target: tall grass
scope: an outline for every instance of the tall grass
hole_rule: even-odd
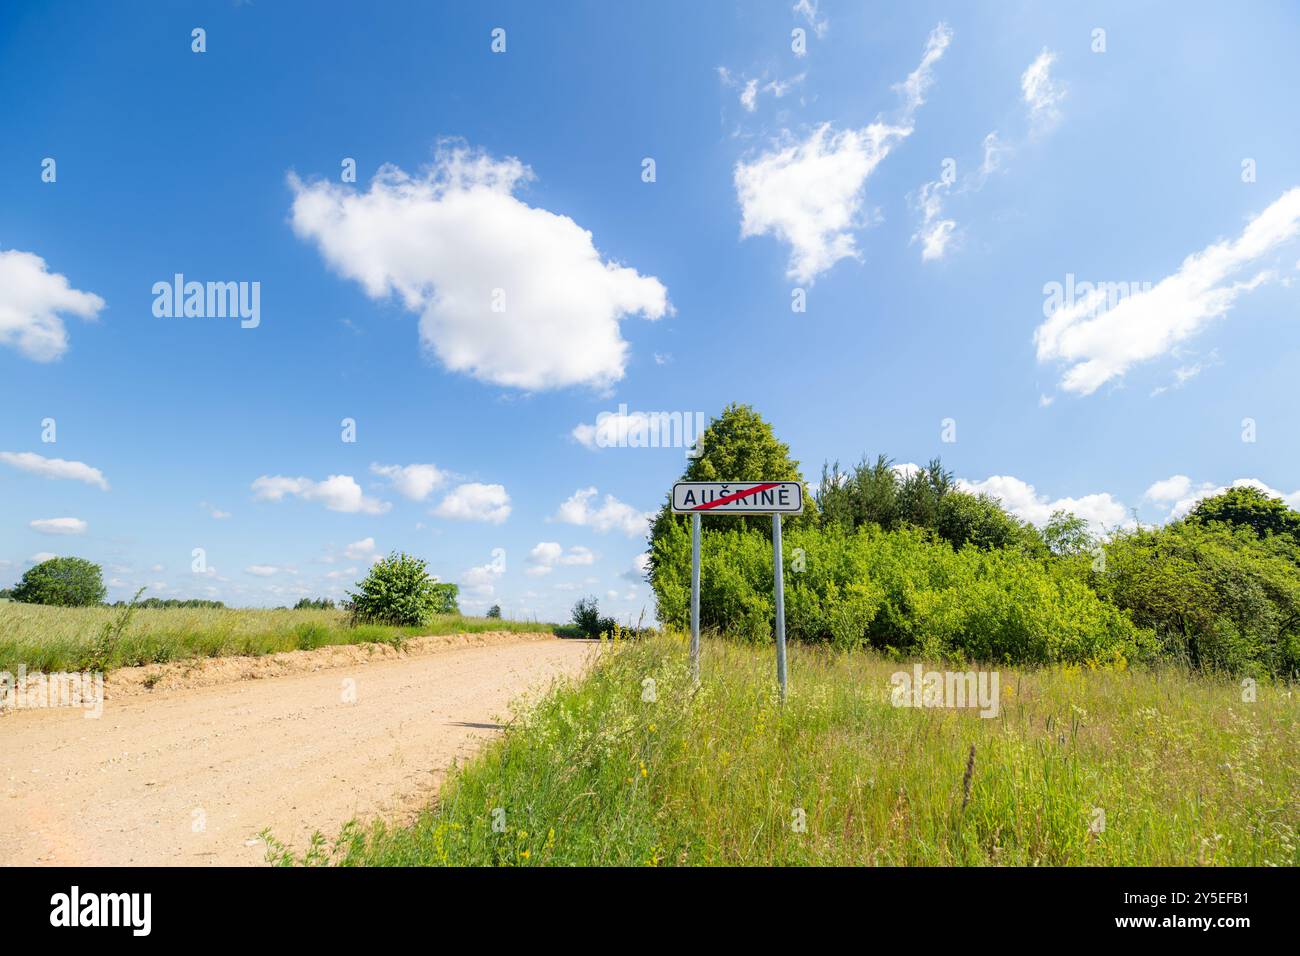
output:
[[[23,665],[29,671],[51,672],[108,669],[192,658],[265,654],[330,645],[372,642],[398,644],[412,636],[501,631],[553,631],[552,625],[453,615],[438,616],[430,625],[418,627],[367,625],[349,627],[346,613],[338,610],[283,610],[183,608],[136,608],[119,630],[115,627],[124,616],[122,607],[60,608],[9,602],[0,605],[0,671],[16,672]]]
[[[692,695],[681,641],[660,638],[611,650],[585,680],[564,682],[513,723],[502,738],[448,780],[438,801],[408,827],[350,825],[332,847],[317,840],[306,861],[358,865],[822,865],[1106,865],[1197,864],[1294,865],[1300,862],[1300,705],[1291,686],[1260,684],[1256,702],[1244,703],[1240,686],[1175,670],[1093,670],[1077,666],[1001,671],[1001,712],[983,720],[973,711],[895,708],[889,698],[891,673],[906,667],[867,653],[794,646],[789,654],[792,694],[783,707],[774,695],[772,651],[715,640],[706,644],[701,687]],[[278,846],[278,862],[304,862]]]

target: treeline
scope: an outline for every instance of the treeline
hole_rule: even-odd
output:
[[[786,523],[785,546],[787,635],[794,640],[869,647],[900,655],[1007,663],[1077,662],[1109,666],[1171,658],[1207,670],[1295,677],[1300,671],[1300,514],[1253,488],[1236,488],[1201,502],[1191,515],[1163,526],[1113,529],[1102,539],[1079,517],[1061,511],[1041,529],[1014,517],[995,498],[963,492],[939,461],[905,473],[882,455],[846,471],[828,464],[804,514]],[[758,641],[770,640],[774,621],[770,521],[765,518],[710,518],[703,523],[701,626]],[[705,432],[702,455],[688,466],[684,480],[799,479],[798,465],[753,408],[732,405]],[[665,506],[654,522],[650,543],[650,577],[664,625],[689,626],[690,536],[688,519],[670,514]]]
[[[152,597],[130,602],[119,600],[108,606],[123,607],[134,602],[134,607],[159,609],[166,608],[191,608],[222,609],[227,606],[223,602],[214,600],[194,599],[162,599]]]

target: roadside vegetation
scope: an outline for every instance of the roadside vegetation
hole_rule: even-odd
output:
[[[399,647],[410,637],[495,631],[555,632],[551,624],[464,616],[458,611],[456,585],[437,582],[428,575],[423,561],[397,553],[374,564],[347,602],[336,608],[329,599],[304,599],[293,609],[229,609],[218,602],[138,599],[109,606],[98,603],[103,594],[99,567],[80,559],[53,559],[66,563],[50,569],[40,564],[29,570],[16,592],[49,598],[41,603],[10,601],[0,604],[0,673],[101,670],[205,657],[254,656],[343,644],[384,643]]]
[[[320,838],[296,852],[269,840],[271,859],[282,864],[444,865],[1300,865],[1300,702],[1289,685],[1261,682],[1249,696],[1237,682],[1172,665],[1134,670],[1071,664],[1001,670],[999,712],[987,720],[974,711],[893,706],[891,676],[904,666],[874,652],[795,643],[790,650],[791,694],[783,707],[774,693],[771,649],[717,639],[704,642],[700,689],[691,693],[684,638],[664,636],[610,646],[586,679],[565,682],[509,723],[504,736],[448,779],[437,801],[410,826],[349,825],[336,841]]]
[[[898,658],[922,657],[1001,664],[1152,664],[1171,662],[1217,673],[1293,679],[1300,675],[1300,513],[1253,487],[1236,487],[1202,501],[1187,516],[1160,526],[1132,525],[1099,533],[1076,515],[1058,511],[1042,529],[1017,519],[990,496],[967,493],[937,459],[922,468],[903,469],[881,455],[847,471],[828,464],[802,515],[786,521],[785,542],[787,633],[792,640],[850,648],[870,648]],[[759,643],[772,641],[774,620],[770,518],[712,516],[703,521],[701,628]],[[754,409],[733,404],[711,423],[703,438],[701,455],[686,468],[684,480],[800,479],[799,465]],[[665,504],[652,525],[649,574],[662,624],[682,631],[689,626],[690,518],[669,513]]]
[[[105,670],[195,658],[241,655],[255,656],[341,644],[384,643],[400,647],[409,637],[497,631],[554,632],[553,624],[473,617],[454,614],[438,616],[421,625],[352,624],[349,613],[341,610],[246,609],[136,609],[119,635],[107,642],[101,640],[106,628],[112,628],[124,609],[111,607],[61,608],[12,603],[0,604],[0,670],[15,673],[21,665],[29,672]]]

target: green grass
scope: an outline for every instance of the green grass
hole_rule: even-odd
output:
[[[890,704],[890,674],[910,667],[871,654],[802,646],[790,649],[791,697],[783,707],[773,694],[773,650],[715,640],[706,643],[701,687],[691,695],[683,642],[669,636],[612,648],[585,680],[563,682],[512,722],[504,736],[449,778],[438,801],[407,827],[349,825],[332,845],[318,837],[297,856],[271,839],[271,858],[282,864],[335,862],[353,865],[820,865],[1296,865],[1300,860],[1300,704],[1293,686],[1260,684],[1256,702],[1244,703],[1239,685],[1170,668],[1146,672],[1068,667],[1001,671],[1001,713],[985,720],[972,711],[896,708]],[[656,702],[642,700],[646,677],[654,680]],[[964,784],[972,744],[975,750],[967,804]],[[504,809],[504,833],[493,828],[495,809]],[[1104,830],[1092,832],[1098,809],[1105,811]],[[800,810],[807,829],[796,831]]]
[[[440,616],[423,627],[348,626],[346,613],[336,610],[283,610],[176,608],[136,608],[120,634],[112,633],[113,626],[124,618],[122,607],[60,608],[10,602],[0,605],[0,671],[16,672],[20,665],[33,672],[99,670],[204,657],[265,654],[333,645],[376,642],[400,645],[407,637],[505,630],[535,632],[553,632],[553,625],[453,615]]]

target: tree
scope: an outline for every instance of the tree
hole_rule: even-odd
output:
[[[499,604],[494,604],[487,612],[486,617],[490,619],[500,619],[502,615],[501,609]]]
[[[803,481],[798,462],[790,458],[789,446],[775,438],[772,427],[751,406],[733,403],[726,406],[720,415],[712,420],[699,440],[700,455],[687,465],[681,481]],[[672,514],[666,502],[653,521],[650,534],[649,579],[656,588],[657,549],[662,552],[670,527],[689,528],[689,517]],[[734,530],[754,531],[771,536],[771,522],[767,516],[730,516],[716,515],[708,517],[707,524],[711,532]],[[817,503],[803,485],[804,515],[785,518],[785,527],[795,528],[816,523]]]
[[[572,609],[571,616],[572,623],[584,636],[594,639],[613,632],[617,624],[613,618],[601,617],[596,597],[585,597],[576,602]]]
[[[1203,523],[1217,522],[1249,528],[1259,537],[1271,534],[1288,535],[1300,545],[1300,513],[1290,508],[1279,498],[1270,496],[1255,487],[1242,486],[1229,489],[1217,495],[1202,500],[1188,516],[1188,522]]]
[[[457,588],[455,584],[441,584],[427,573],[425,561],[403,553],[394,552],[372,565],[366,578],[358,584],[359,592],[348,592],[353,620],[364,622],[408,626],[423,626],[437,613],[455,613]]]
[[[73,557],[56,557],[36,565],[28,570],[13,591],[13,600],[27,603],[71,607],[80,607],[100,604],[107,593],[102,580],[101,567],[84,559]]]
[[[1049,551],[1054,555],[1060,557],[1075,557],[1093,552],[1099,542],[1090,530],[1088,522],[1084,519],[1064,510],[1058,510],[1053,512],[1048,522],[1043,529],[1042,534]]]
[[[303,597],[294,606],[294,610],[331,610],[335,608],[335,603],[333,599],[323,597],[318,599]]]

